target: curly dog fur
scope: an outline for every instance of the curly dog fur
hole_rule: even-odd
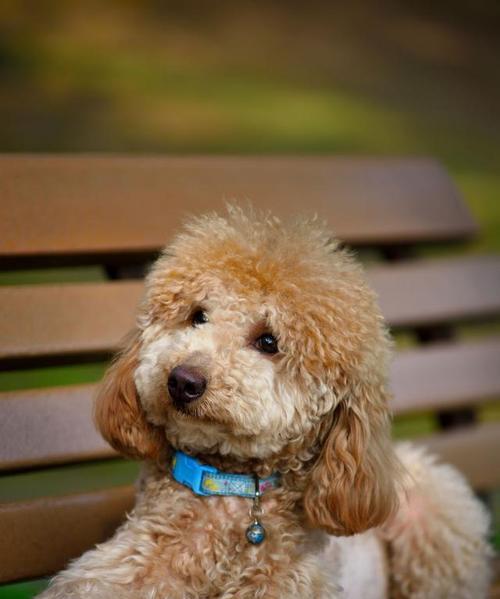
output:
[[[361,266],[340,246],[327,229],[314,220],[285,225],[277,219],[231,208],[226,218],[214,215],[192,220],[156,262],[146,280],[146,292],[132,337],[108,372],[96,403],[95,416],[103,436],[122,454],[145,460],[134,510],[112,538],[74,561],[41,596],[45,599],[89,597],[101,599],[146,598],[320,598],[379,599],[389,597],[477,599],[485,596],[488,583],[487,515],[457,471],[437,463],[418,448],[392,445],[386,376],[391,344],[373,291],[367,286]],[[245,542],[250,500],[238,497],[199,497],[170,478],[171,449],[180,449],[227,472],[256,473],[263,478],[279,470],[283,486],[264,494],[262,501],[267,540],[257,547]],[[168,395],[166,380],[177,365],[187,366],[206,376],[208,384],[204,395],[180,411]],[[256,341],[266,331],[278,338],[278,353],[261,352]],[[208,322],[195,323],[192,315],[203,309]]]

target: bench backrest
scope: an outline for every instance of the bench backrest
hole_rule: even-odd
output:
[[[0,271],[11,271],[12,281],[23,269],[97,265],[102,273],[101,281],[0,286],[0,369],[29,375],[36,369],[72,364],[84,366],[108,360],[133,322],[134,311],[142,291],[141,273],[187,215],[223,208],[225,201],[247,201],[283,216],[299,212],[324,217],[342,240],[369,256],[368,275],[379,294],[383,312],[393,330],[410,333],[417,344],[397,352],[392,369],[395,414],[434,412],[444,424],[463,421],[469,426],[432,434],[425,442],[464,471],[478,490],[486,491],[500,484],[500,466],[495,454],[500,436],[500,424],[479,422],[477,407],[500,396],[500,338],[490,337],[464,341],[456,333],[456,325],[500,315],[500,257],[419,258],[420,248],[429,243],[447,244],[466,241],[477,233],[477,226],[448,176],[438,164],[429,160],[313,158],[169,158],[0,156]],[[44,497],[22,490],[27,472],[55,480],[72,472],[70,464],[95,464],[95,460],[113,460],[117,454],[95,433],[90,416],[95,383],[31,388],[28,381],[24,389],[0,391],[0,468],[4,473],[0,495],[0,582],[44,575],[63,567],[68,560],[110,535],[134,500],[130,485],[108,484],[105,461],[97,487],[67,494],[55,491]]]

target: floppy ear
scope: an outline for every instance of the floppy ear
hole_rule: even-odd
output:
[[[305,512],[312,525],[339,536],[359,533],[381,524],[391,515],[398,505],[397,487],[400,471],[399,463],[395,455],[389,435],[389,422],[384,391],[378,386],[372,389],[357,385],[357,397],[345,397],[335,409],[331,428],[326,437],[320,455],[312,469],[304,499]]]
[[[163,445],[159,429],[147,421],[140,403],[134,380],[134,372],[137,365],[140,343],[139,334],[135,332],[126,347],[115,359],[106,373],[94,405],[94,418],[97,426],[103,436],[115,450],[129,457],[144,459],[157,459]]]

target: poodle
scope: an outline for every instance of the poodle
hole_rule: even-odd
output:
[[[213,214],[193,219],[165,250],[149,272],[135,330],[107,373],[95,403],[95,420],[103,436],[120,454],[143,460],[135,507],[112,538],[84,554],[56,577],[40,598],[147,599],[235,598],[380,599],[390,597],[476,599],[486,596],[489,580],[488,515],[458,472],[411,445],[391,443],[387,369],[391,344],[373,291],[368,287],[361,267],[316,218],[283,223],[278,218],[232,207],[224,217]]]

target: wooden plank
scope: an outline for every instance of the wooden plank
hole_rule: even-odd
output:
[[[383,313],[391,327],[412,327],[487,318],[500,313],[500,256],[465,256],[457,258],[406,261],[403,263],[372,267],[368,271],[368,278],[380,296],[380,303]]]
[[[70,558],[80,555],[85,550],[109,537],[123,518],[125,511],[131,508],[133,501],[133,491],[129,486],[115,489],[78,495],[39,499],[27,502],[0,504],[0,581],[3,582],[53,573],[63,567]],[[500,435],[500,422],[428,438],[421,441],[445,460],[452,463],[462,471],[476,488],[487,490],[500,485],[500,463],[497,458]]]
[[[109,538],[123,519],[125,512],[133,506],[133,489],[127,486],[90,493],[58,497],[48,497],[20,503],[0,503],[0,582],[5,582],[51,574],[65,567],[70,559],[77,557],[90,547]]]
[[[493,581],[491,590],[489,595],[490,599],[500,599],[500,557],[497,551],[493,559],[492,572],[492,581]]]
[[[393,363],[391,371],[391,386],[394,394],[393,411],[398,414],[419,410],[448,409],[459,406],[468,405],[500,397],[500,338],[492,337],[476,342],[435,344],[431,346],[399,352]]]
[[[0,470],[9,470],[68,462],[87,460],[113,456],[115,453],[96,431],[92,421],[92,399],[96,389],[95,385],[77,386],[3,393],[0,394]]]
[[[37,364],[70,358],[76,360],[83,357],[90,359],[108,355],[117,349],[121,339],[134,325],[136,308],[143,290],[143,282],[122,282],[0,287],[0,359],[3,368],[19,365]]]
[[[417,440],[422,444],[438,455],[442,460],[455,466],[464,474],[470,483],[476,490],[487,491],[500,487],[500,461],[498,457],[500,449],[500,422],[494,422],[478,426],[474,426],[441,433],[433,436]]]
[[[93,384],[33,391],[29,390],[0,394],[0,470],[6,470],[113,456],[113,452],[98,436],[91,422],[92,399],[96,388]],[[437,408],[442,409],[478,403],[500,396],[500,339],[496,338],[473,343],[440,345],[402,352],[396,356],[392,370],[392,387],[395,393],[393,409],[396,414]]]
[[[139,281],[26,286],[0,288],[0,360],[2,368],[76,360],[99,358],[109,355],[117,349],[124,334],[133,326],[135,310],[143,292],[143,284]],[[448,259],[413,261],[403,265],[375,266],[368,271],[369,278],[380,296],[380,303],[388,323],[394,327],[410,327],[484,318],[500,313],[500,256],[477,256]]]
[[[436,162],[426,159],[299,157],[136,157],[5,155],[0,158],[0,267],[5,268],[52,263],[82,262],[131,260],[134,256],[151,257],[168,240],[188,214],[199,214],[215,209],[222,210],[227,200],[252,201],[257,208],[271,209],[281,217],[297,213],[317,213],[328,220],[340,238],[354,244],[393,244],[464,239],[476,233],[476,225],[447,174]]]

